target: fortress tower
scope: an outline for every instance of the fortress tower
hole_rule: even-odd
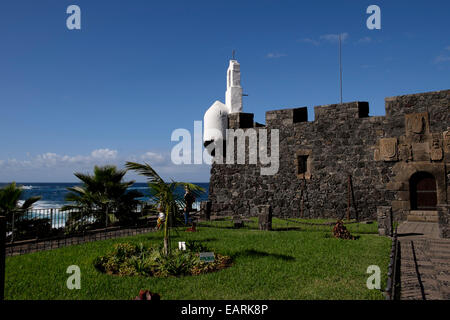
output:
[[[242,88],[240,84],[240,64],[235,60],[230,60],[229,65],[227,72],[227,88],[225,96],[225,104],[229,112],[229,113],[233,113],[242,112],[243,107],[242,100]]]
[[[229,61],[229,66],[227,70],[227,89],[225,95],[225,105],[220,101],[215,101],[205,113],[204,118],[204,127],[203,142],[205,147],[214,142],[214,147],[220,145],[225,145],[226,133],[226,129],[235,127],[237,123],[244,122],[249,122],[248,127],[253,127],[253,115],[242,113],[243,106],[242,99],[243,93],[241,85],[240,65],[237,60],[233,59]],[[210,150],[214,150],[212,147]]]

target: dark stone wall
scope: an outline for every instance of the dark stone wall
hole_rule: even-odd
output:
[[[351,178],[351,217],[376,218],[377,206],[391,206],[398,196],[397,191],[387,187],[396,174],[393,168],[401,159],[389,161],[379,161],[374,155],[375,149],[379,148],[379,139],[405,136],[405,114],[429,112],[429,131],[441,134],[450,126],[450,90],[445,91],[386,98],[386,116],[368,117],[368,102],[356,102],[315,107],[315,121],[306,122],[302,108],[277,110],[266,112],[266,130],[275,129],[279,129],[280,163],[278,173],[272,176],[261,176],[260,171],[260,164],[231,165],[225,164],[213,164],[211,170],[209,197],[212,213],[218,215],[239,215],[257,216],[257,205],[271,205],[273,216],[306,217],[325,217],[342,218],[346,216],[349,192],[349,174]],[[308,155],[308,174],[297,174],[297,161],[298,155]],[[442,161],[443,165],[450,163],[450,155],[446,154]],[[233,127],[239,127],[239,122],[233,122]],[[255,130],[261,129],[255,126]]]

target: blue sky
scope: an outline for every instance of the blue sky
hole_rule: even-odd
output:
[[[147,161],[155,166],[165,178],[202,182],[209,180],[209,167],[205,165],[176,166],[170,162],[170,151],[176,143],[170,140],[172,131],[178,128],[193,130],[193,120],[202,120],[204,112],[216,100],[224,101],[226,70],[233,48],[241,65],[243,89],[249,96],[244,98],[244,111],[255,113],[255,120],[263,123],[265,112],[272,109],[309,106],[309,120],[313,120],[313,106],[339,102],[338,44],[335,40],[337,34],[343,34],[344,101],[369,101],[372,115],[384,115],[384,97],[411,93],[450,89],[450,1],[444,1],[238,1],[165,1],[7,0],[0,3],[0,138],[0,181],[43,182],[75,181],[73,171],[91,171],[94,164],[113,163],[122,166],[126,160]],[[76,3],[81,9],[81,30],[67,30],[66,25],[66,7]],[[369,30],[366,26],[366,7],[376,3],[381,9],[381,30]]]

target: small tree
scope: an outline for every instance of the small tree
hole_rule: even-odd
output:
[[[135,198],[143,197],[141,193],[135,190],[128,190],[129,187],[133,185],[135,181],[124,182],[123,179],[127,170],[119,170],[114,166],[102,166],[104,167],[95,166],[93,175],[78,173],[73,174],[84,183],[82,186],[77,186],[66,188],[70,191],[66,196],[66,201],[70,201],[71,204],[63,206],[61,210],[64,211],[76,209],[76,214],[72,214],[73,223],[76,225],[86,218],[86,214],[93,213],[95,221],[108,226],[109,219],[109,215],[113,214],[122,222],[129,222],[133,220],[130,214],[140,201]]]
[[[185,182],[177,182],[173,181],[169,183],[165,182],[149,164],[141,164],[133,162],[126,162],[126,168],[135,171],[139,174],[147,177],[149,189],[150,189],[150,197],[160,206],[164,208],[166,217],[164,225],[164,254],[168,255],[170,250],[169,241],[169,228],[175,220],[180,209],[184,207],[183,197],[176,193],[177,189],[187,186],[194,194],[198,195],[204,191],[204,189],[194,184]]]
[[[10,183],[12,184],[7,185],[0,189],[0,215],[6,216],[8,224],[11,223],[11,232],[12,230],[11,241],[15,240],[14,239],[14,227],[15,221],[23,215],[26,211],[31,209],[34,203],[42,198],[39,196],[34,196],[26,199],[22,205],[19,205],[19,201],[21,197],[23,191],[21,187],[16,186],[15,182]]]

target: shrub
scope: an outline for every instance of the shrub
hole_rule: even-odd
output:
[[[113,274],[123,276],[136,276],[134,275],[162,277],[188,275],[195,275],[203,273],[216,271],[227,267],[231,265],[231,258],[217,254],[214,262],[201,262],[199,256],[195,251],[199,249],[203,250],[205,247],[198,243],[194,244],[190,243],[189,250],[183,251],[177,249],[172,251],[169,255],[164,255],[161,248],[150,248],[141,243],[136,245],[129,243],[121,243],[114,246],[113,250],[104,256],[98,257],[92,262],[98,271],[109,274]]]
[[[350,234],[350,233],[344,225],[342,220],[338,220],[333,228],[333,236],[336,238],[342,239],[346,239],[355,240],[355,237]]]
[[[16,221],[15,226],[15,240],[23,240],[35,238],[43,238],[48,237],[52,235],[52,227],[49,219],[43,218],[33,218],[31,219],[25,219]]]
[[[186,243],[186,250],[193,252],[203,252],[208,251],[208,248],[201,243],[197,241],[189,241],[187,242]]]
[[[169,255],[165,256],[161,256],[159,267],[159,273],[161,276],[178,275],[185,275],[190,273],[192,269],[198,262],[195,255],[188,251],[174,250]]]

